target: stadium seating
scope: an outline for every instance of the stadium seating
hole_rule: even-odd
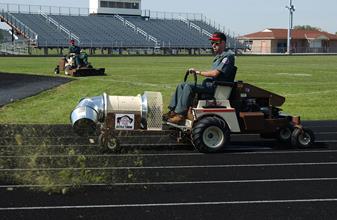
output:
[[[153,46],[153,43],[148,42],[140,36],[136,34],[133,30],[127,28],[119,21],[115,18],[111,16],[59,16],[53,15],[51,17],[70,30],[76,34],[80,38],[81,46],[84,47],[147,47]]]
[[[60,25],[61,25],[79,38],[80,46],[84,48],[153,48],[157,47],[164,48],[189,49],[210,48],[208,37],[202,30],[211,33],[217,30],[203,21],[193,20],[193,25],[197,25],[201,29],[192,28],[189,24],[188,20],[183,21],[178,19],[154,19],[137,16],[130,16],[118,17],[112,15],[108,16],[77,16],[55,15],[47,15],[52,19]],[[46,16],[39,14],[12,13],[17,19],[29,27],[38,34],[38,47],[45,47],[52,48],[67,47],[70,35],[63,31],[54,24],[49,21]],[[152,35],[152,40],[148,37]]]
[[[66,36],[59,31],[55,27],[48,23],[46,21],[41,15],[35,14],[11,13],[14,16],[23,23],[25,24],[29,27],[39,35],[38,42],[38,46],[41,47],[60,47],[64,46],[65,42],[67,42],[67,36]]]
[[[142,29],[148,33],[150,33],[158,39],[160,40],[162,46],[166,47],[181,48],[205,48],[209,47],[208,37],[193,29],[190,29],[186,24],[179,20],[154,19],[145,20],[140,17],[126,17],[126,19]]]

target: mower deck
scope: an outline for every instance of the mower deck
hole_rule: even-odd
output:
[[[64,58],[60,59],[58,64],[54,71],[55,74],[59,74],[59,73],[64,71],[65,74],[71,76],[75,77],[94,76],[100,76],[105,75],[105,68],[94,68],[90,65],[86,66],[82,66],[78,69],[72,66],[71,69],[67,69],[66,66],[66,60],[67,59]]]
[[[68,75],[75,77],[92,76],[100,76],[105,75],[105,68],[93,69],[95,68],[81,68],[79,69],[73,69],[68,71]]]

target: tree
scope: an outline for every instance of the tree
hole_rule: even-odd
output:
[[[297,25],[293,27],[295,28],[293,29],[300,30],[311,30],[318,31],[322,31],[322,29],[318,27],[314,27],[309,25]]]

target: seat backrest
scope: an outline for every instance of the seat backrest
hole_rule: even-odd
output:
[[[234,82],[237,71],[237,67],[235,66],[233,66],[233,71],[232,69],[233,72],[231,76],[231,79],[228,81],[233,82]]]
[[[230,97],[232,89],[234,85],[234,82],[233,84],[236,75],[237,69],[236,65],[235,67],[234,65],[233,74],[232,82],[216,82],[216,87],[214,95],[215,100],[226,100]]]
[[[230,96],[232,90],[232,86],[218,85],[217,86],[215,90],[214,96],[215,100],[227,100]]]

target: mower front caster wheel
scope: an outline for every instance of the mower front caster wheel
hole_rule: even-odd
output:
[[[120,153],[122,148],[121,147],[118,138],[111,134],[105,135],[107,134],[100,134],[98,138],[98,140],[99,146],[103,147],[103,149],[109,152],[114,153]]]

